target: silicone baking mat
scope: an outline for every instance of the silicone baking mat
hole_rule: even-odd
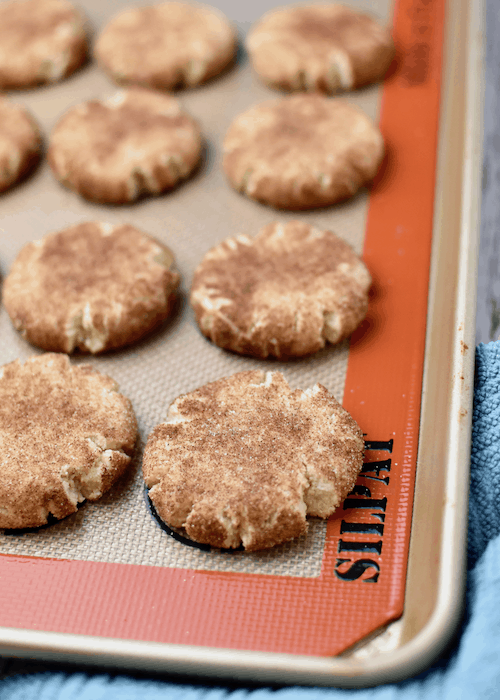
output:
[[[0,626],[142,640],[321,655],[338,653],[402,613],[417,443],[426,318],[439,107],[444,0],[400,0],[393,6],[389,1],[349,3],[393,24],[398,56],[385,82],[346,96],[379,122],[387,144],[387,159],[372,189],[339,206],[303,213],[278,212],[246,199],[228,188],[221,170],[221,140],[233,117],[253,103],[280,96],[258,82],[242,49],[236,67],[199,89],[178,93],[183,104],[200,122],[205,138],[205,159],[199,173],[175,192],[120,208],[88,204],[56,183],[45,161],[24,184],[0,197],[0,263],[3,277],[23,243],[75,223],[92,219],[133,223],[172,247],[183,282],[175,316],[150,338],[129,349],[94,358],[78,356],[72,361],[89,363],[114,377],[133,404],[138,417],[141,440],[132,469],[98,504],[84,504],[76,514],[50,527],[19,533],[0,533]],[[337,396],[360,424],[366,436],[366,459],[362,474],[352,494],[328,523],[312,518],[306,537],[263,553],[225,552],[188,546],[161,530],[147,507],[140,470],[142,448],[152,427],[165,418],[168,406],[175,397],[219,377],[255,367],[282,370],[292,385],[307,388],[319,381]],[[193,271],[205,251],[228,235],[252,234],[269,221],[299,218],[336,232],[362,253],[374,279],[368,317],[351,341],[308,358],[284,363],[243,358],[220,350],[201,337],[186,299]],[[66,108],[85,99],[109,96],[115,89],[93,63],[62,84],[9,96],[29,107],[46,136]],[[16,335],[3,308],[0,312],[0,363],[39,353]],[[253,21],[278,3],[213,2],[238,24],[241,39]],[[81,4],[95,32],[125,3],[89,1]]]

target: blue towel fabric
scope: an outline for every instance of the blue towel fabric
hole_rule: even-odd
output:
[[[500,584],[500,342],[479,345],[476,350],[476,371],[471,460],[471,484],[469,514],[468,570],[465,616],[454,643],[447,653],[425,672],[410,680],[369,689],[351,690],[295,687],[289,688],[252,688],[221,683],[208,686],[197,682],[177,682],[175,677],[149,679],[122,674],[71,672],[53,666],[44,672],[29,673],[29,662],[20,665],[23,671],[9,675],[10,662],[5,663],[7,671],[0,684],[0,700],[163,700],[168,697],[177,700],[339,700],[410,700],[421,698],[428,700],[500,699],[500,607],[497,603]]]

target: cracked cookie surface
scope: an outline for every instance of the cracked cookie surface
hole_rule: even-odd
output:
[[[179,283],[179,275],[173,270],[174,256],[166,246],[130,225],[114,225],[96,222],[87,222],[46,236],[40,240],[28,243],[19,253],[4,283],[3,300],[14,327],[30,342],[46,350],[70,353],[76,350],[97,353],[127,345],[140,339],[164,321],[170,314],[175,293]]]
[[[86,499],[94,501],[101,497],[124,471],[130,462],[137,435],[137,424],[130,401],[121,394],[115,381],[87,365],[71,366],[66,355],[47,353],[21,364],[18,360],[0,368],[0,527],[11,529],[37,527],[46,524],[49,514],[59,520],[76,511],[79,503]]]
[[[112,19],[99,36],[94,51],[99,64],[118,83],[131,83],[167,90],[179,87],[193,87],[219,74],[233,61],[236,51],[236,33],[224,15],[214,8],[199,4],[179,2],[167,2],[155,6],[128,8]]]
[[[21,106],[13,103],[4,98],[0,98],[0,192],[9,188],[19,181],[38,161],[41,147],[41,136],[37,125],[29,113]]]
[[[236,117],[227,131],[223,145],[223,168],[230,183],[236,190],[255,200],[282,209],[303,210],[327,206],[354,196],[359,189],[373,180],[381,164],[384,154],[384,141],[378,128],[361,109],[342,99],[331,100],[322,95],[291,95],[256,105]]]
[[[169,409],[169,421],[156,426],[149,437],[144,455],[143,472],[149,495],[160,517],[171,527],[184,528],[186,535],[195,541],[223,548],[235,548],[242,544],[247,551],[269,548],[299,536],[307,530],[306,515],[328,518],[353,488],[362,465],[364,445],[362,432],[355,421],[322,385],[304,391],[291,389],[280,372],[248,371],[218,380],[176,399]]]
[[[279,8],[268,13],[251,29],[246,42],[253,66],[257,73],[269,86],[284,90],[317,91],[333,94],[342,90],[350,90],[381,80],[385,75],[394,57],[395,51],[390,31],[367,15],[342,5],[333,3]]]
[[[368,306],[368,292],[372,280],[365,265],[348,244],[331,232],[318,229],[299,221],[292,221],[285,224],[275,223],[266,225],[254,239],[243,235],[225,240],[207,253],[195,272],[190,297],[201,332],[218,346],[238,353],[265,358],[271,356],[283,359],[311,354],[323,348],[327,342],[337,343],[350,335],[365,317]]]
[[[106,100],[92,100],[72,108],[62,116],[51,134],[48,152],[48,159],[54,175],[61,183],[89,200],[116,204],[134,201],[144,195],[156,195],[172,189],[189,176],[199,163],[202,149],[202,138],[197,122],[183,110],[176,98],[138,87],[119,91]]]
[[[84,16],[74,6],[65,0],[11,0],[0,4],[0,89],[25,88],[59,81],[75,71],[85,60],[87,52],[87,41]]]

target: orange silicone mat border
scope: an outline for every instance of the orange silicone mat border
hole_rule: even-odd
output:
[[[387,160],[370,196],[364,256],[374,280],[369,316],[352,340],[343,402],[366,432],[367,448],[365,469],[354,492],[329,522],[321,574],[317,579],[196,571],[144,566],[0,556],[0,626],[158,642],[315,655],[336,655],[370,632],[402,614],[416,463],[426,323],[437,148],[445,0],[397,0],[394,13],[394,34],[399,56],[396,67],[383,86],[380,126],[387,143]]]

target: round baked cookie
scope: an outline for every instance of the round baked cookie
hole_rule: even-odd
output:
[[[111,203],[132,202],[144,194],[157,195],[172,188],[191,174],[200,161],[202,146],[201,132],[196,121],[183,110],[175,98],[145,89],[134,88],[117,92],[108,100],[93,100],[74,107],[63,115],[51,135],[48,157],[53,173],[60,182],[89,200]]]
[[[337,343],[350,335],[365,317],[368,306],[368,292],[371,282],[370,274],[364,264],[347,243],[329,231],[323,231],[297,220],[285,224],[273,223],[266,226],[253,238],[243,235],[225,240],[207,253],[195,272],[190,298],[201,332],[218,346],[238,353],[265,358],[269,356],[285,359],[311,354],[323,348],[327,342]]]
[[[0,98],[0,192],[9,188],[19,181],[38,162],[41,146],[41,137],[37,125],[29,113],[21,106],[10,102],[4,98]]]
[[[350,90],[381,80],[386,73],[394,57],[394,44],[389,30],[367,15],[339,4],[328,3],[280,8],[267,13],[249,33],[246,43],[254,69],[262,80],[272,87],[285,90],[320,91],[332,94],[340,90]]]
[[[236,32],[224,15],[214,8],[204,5],[181,2],[168,2],[150,7],[127,8],[112,19],[99,36],[95,49],[95,55],[101,67],[118,83],[132,83],[166,90],[186,86],[190,87],[200,84],[222,72],[235,57],[236,49]]]
[[[58,81],[72,73],[84,62],[87,52],[87,42],[84,17],[68,0],[10,0],[0,4],[0,89],[24,88]]]
[[[300,94],[258,104],[235,118],[224,139],[223,168],[232,187],[251,198],[278,208],[294,210],[302,210],[326,206],[353,196],[362,186],[371,182],[378,170],[384,156],[384,143],[380,131],[368,116],[358,108],[343,99],[332,100],[322,96]]]
[[[307,530],[306,515],[328,518],[353,488],[362,465],[364,445],[362,432],[354,420],[321,384],[305,391],[291,389],[282,374],[276,372],[248,371],[218,380],[176,399],[169,409],[169,421],[158,425],[148,438],[143,461],[143,473],[150,497],[160,518],[170,526],[184,529],[186,535],[194,541],[224,548],[235,548],[242,544],[247,551],[269,548],[297,537]]]
[[[90,222],[80,224],[29,243],[21,250],[4,282],[3,301],[14,326],[30,342],[46,350],[70,353],[76,350],[97,353],[127,345],[141,338],[157,326],[169,315],[176,289],[179,283],[179,275],[171,269],[174,262],[173,254],[167,247],[132,226]]]
[[[49,515],[61,519],[76,511],[79,503],[85,500],[95,501],[101,497],[124,471],[130,462],[137,435],[137,424],[130,401],[119,393],[116,381],[86,365],[70,366],[67,356],[48,353],[30,359],[23,365],[17,360],[0,368],[0,528],[30,528],[46,524]]]

